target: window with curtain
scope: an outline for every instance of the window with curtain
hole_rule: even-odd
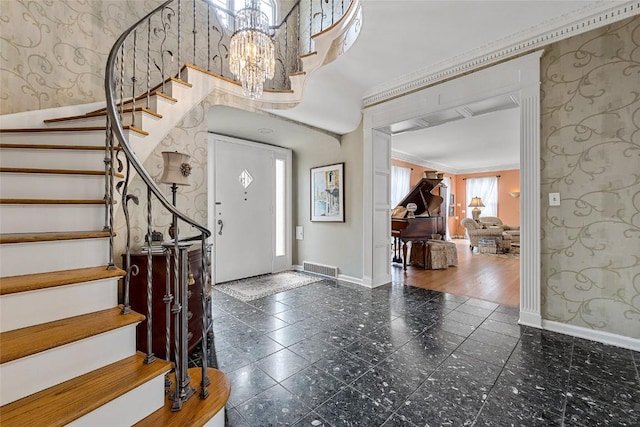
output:
[[[391,171],[391,208],[395,207],[410,190],[410,183],[411,169],[397,166],[392,166]]]
[[[468,205],[471,201],[473,197],[480,197],[485,207],[481,208],[481,212],[480,216],[497,216],[498,194],[498,178],[494,176],[495,177],[469,178],[466,179],[466,204]],[[466,211],[466,215],[468,218],[472,218],[472,208],[467,207]]]

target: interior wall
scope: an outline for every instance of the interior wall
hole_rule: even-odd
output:
[[[306,261],[339,267],[339,274],[361,279],[363,272],[363,250],[362,246],[363,236],[362,215],[363,163],[362,124],[356,130],[343,136],[341,144],[334,144],[329,147],[325,144],[314,144],[312,140],[295,150],[293,154],[293,162],[294,226],[302,226],[304,230],[304,240],[294,240],[294,251],[293,263],[299,265]],[[310,222],[310,168],[332,164],[344,162],[345,180],[345,222]]]
[[[640,338],[640,214],[640,182],[638,154],[640,143],[640,76],[638,72],[640,45],[640,17],[635,17],[550,45],[541,60],[541,217],[542,239],[541,243],[543,318],[567,324],[599,330],[634,338]],[[561,206],[549,206],[547,195],[551,192],[560,192]]]
[[[410,187],[412,187],[420,181],[424,176],[424,171],[428,169],[422,166],[408,162],[394,159],[391,159],[392,166],[395,166],[409,168],[411,169],[410,182]]]
[[[520,225],[520,199],[512,197],[509,193],[520,190],[520,172],[517,168],[513,170],[507,170],[467,174],[460,174],[455,176],[456,186],[457,191],[456,198],[456,210],[460,220],[467,216],[469,201],[466,200],[466,178],[473,178],[495,176],[501,176],[498,180],[498,215],[505,225]],[[464,235],[464,229],[458,220],[457,225],[457,234]]]
[[[104,71],[108,54],[117,37],[140,18],[160,4],[163,0],[107,0],[97,1],[75,0],[58,1],[37,0],[33,1],[1,1],[2,34],[0,46],[0,112],[6,114],[94,102],[104,100]]]

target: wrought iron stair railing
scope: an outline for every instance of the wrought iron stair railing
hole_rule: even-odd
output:
[[[190,389],[187,368],[187,321],[186,296],[187,290],[186,247],[198,240],[202,248],[202,292],[200,296],[203,313],[207,313],[206,284],[208,280],[206,256],[210,231],[178,210],[164,195],[136,155],[124,132],[123,116],[130,117],[131,127],[136,128],[136,113],[143,108],[149,109],[152,96],[155,92],[165,93],[167,82],[173,78],[181,79],[186,64],[191,64],[228,80],[233,80],[228,63],[228,47],[233,28],[233,13],[203,0],[167,0],[129,28],[119,37],[109,53],[106,69],[105,84],[107,119],[105,153],[105,199],[108,203],[105,218],[105,228],[111,232],[110,266],[114,266],[114,213],[113,202],[116,191],[120,191],[126,228],[126,243],[125,256],[128,269],[123,288],[124,312],[130,311],[131,235],[129,203],[139,204],[138,198],[127,191],[133,170],[147,187],[147,241],[152,242],[152,197],[171,215],[176,239],[164,245],[166,257],[175,256],[173,276],[175,285],[172,289],[168,288],[163,298],[171,314],[176,336],[172,338],[174,348],[176,384],[172,396],[174,410],[180,410],[183,403],[194,391]],[[289,76],[301,71],[301,57],[313,50],[313,36],[331,27],[345,14],[351,0],[298,0],[279,23],[271,27],[276,48],[276,72],[273,79],[265,83],[266,90],[278,91],[290,89]],[[156,360],[152,350],[152,255],[150,250],[147,259],[147,318],[147,364]],[[207,361],[203,355],[199,398],[207,398]],[[211,327],[209,316],[203,315],[202,354],[207,355],[207,334]],[[126,172],[125,179],[116,185],[114,181],[114,170],[124,170],[123,162],[117,157],[121,152],[125,157]],[[179,238],[182,225],[186,229],[195,229],[200,234],[186,238]],[[166,328],[168,335],[171,326],[167,323]]]

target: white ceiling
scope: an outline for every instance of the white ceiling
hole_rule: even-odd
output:
[[[522,34],[548,31],[557,22],[566,21],[567,17],[597,3],[593,1],[535,1],[517,0],[493,1],[361,0],[363,15],[361,32],[351,49],[332,63],[322,67],[308,77],[301,104],[290,110],[271,111],[271,113],[342,135],[353,130],[360,124],[363,98],[394,87],[414,75],[425,74],[489,46],[523,38]],[[517,108],[459,120],[427,129],[394,136],[394,150],[402,151],[407,156],[445,166],[451,171],[488,170],[506,165],[519,164]],[[252,124],[254,135],[248,139],[264,140]],[[274,127],[262,122],[261,127]]]

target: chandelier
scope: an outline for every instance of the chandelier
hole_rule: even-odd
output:
[[[264,80],[273,78],[275,67],[274,45],[269,33],[270,29],[267,15],[260,10],[259,0],[246,0],[245,7],[237,12],[235,19],[235,31],[231,37],[229,62],[231,71],[242,84],[244,95],[252,99],[257,99],[262,95]]]

